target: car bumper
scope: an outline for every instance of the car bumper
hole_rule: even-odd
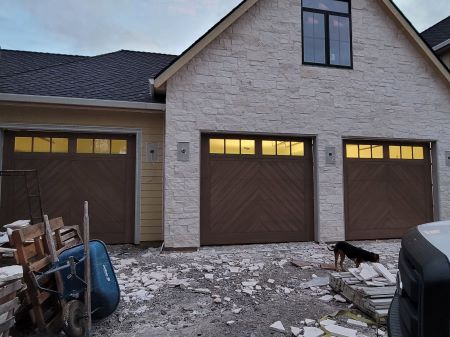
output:
[[[399,296],[397,292],[396,292],[392,301],[390,307],[388,315],[388,333],[389,337],[407,337],[402,334],[401,328],[400,315],[399,300]]]

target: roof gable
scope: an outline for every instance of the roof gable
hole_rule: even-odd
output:
[[[259,1],[257,0],[244,0],[232,11],[206,33],[189,47],[185,52],[178,57],[169,65],[158,74],[155,79],[155,88],[163,87],[168,80],[179,70],[191,60],[224,31],[229,27],[247,11]],[[377,0],[393,19],[397,23],[401,26],[408,36],[419,49],[427,60],[428,60],[447,83],[450,83],[450,73],[442,62],[433,52],[408,20],[391,0]]]

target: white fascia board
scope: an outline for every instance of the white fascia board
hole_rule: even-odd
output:
[[[152,103],[138,102],[120,101],[110,100],[92,99],[76,98],[62,97],[44,96],[26,95],[16,94],[0,93],[0,101],[31,103],[54,104],[69,105],[82,106],[105,107],[114,108],[137,109],[150,110],[165,111],[165,103]]]

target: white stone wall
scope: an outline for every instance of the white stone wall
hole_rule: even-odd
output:
[[[168,82],[166,122],[165,197],[165,238],[167,247],[190,247],[199,245],[200,209],[200,137],[201,131],[224,131],[278,134],[316,135],[318,184],[317,204],[318,214],[318,231],[315,238],[322,240],[342,240],[345,234],[344,215],[342,139],[348,137],[419,140],[437,140],[440,208],[442,218],[450,218],[450,168],[445,166],[444,150],[450,150],[450,94],[449,87],[402,31],[375,0],[352,0],[353,59],[353,70],[308,66],[302,65],[300,0],[261,0],[183,68]],[[191,157],[189,162],[177,162],[176,145],[179,141],[190,141]],[[335,165],[325,165],[325,146],[335,146],[337,150],[337,161]]]

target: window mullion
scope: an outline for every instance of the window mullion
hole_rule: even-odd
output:
[[[325,33],[325,60],[327,65],[330,65],[330,47],[329,24],[329,14],[324,14]]]

